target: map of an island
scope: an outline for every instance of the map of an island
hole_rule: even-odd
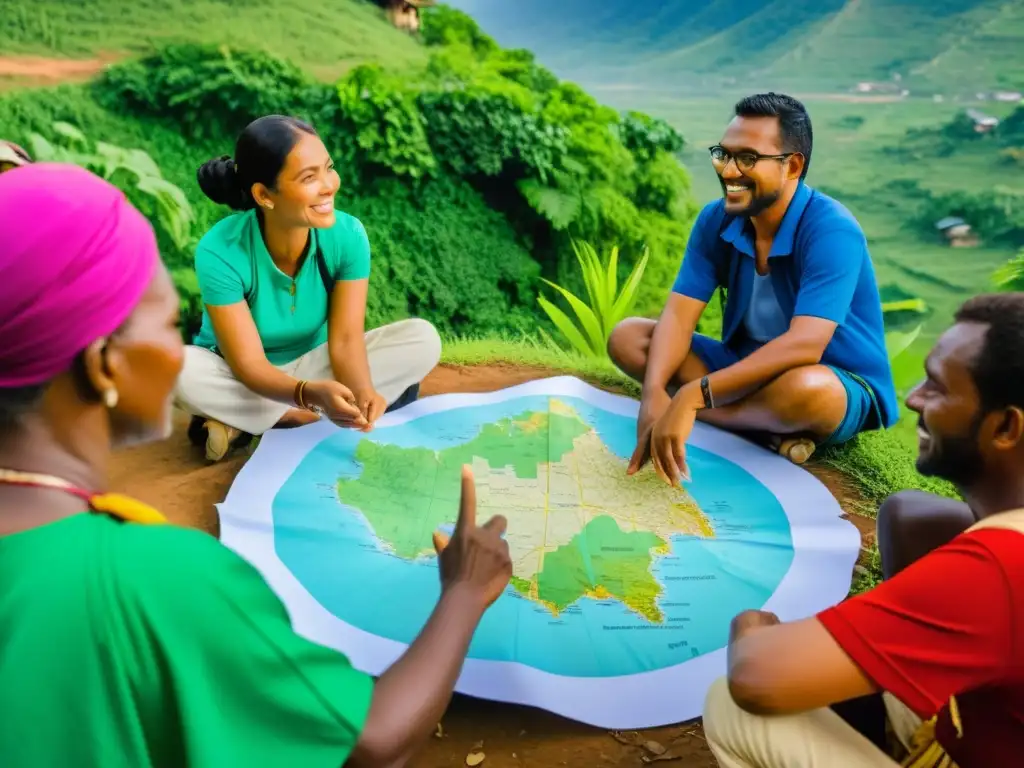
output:
[[[653,624],[665,621],[657,602],[664,589],[652,571],[657,559],[670,553],[670,537],[681,534],[707,538],[715,535],[708,518],[685,490],[669,487],[652,472],[626,476],[626,461],[611,452],[599,435],[569,404],[552,398],[547,412],[529,411],[482,427],[477,435],[463,444],[439,450],[391,445],[364,438],[357,444],[354,457],[362,469],[357,477],[337,481],[339,501],[361,513],[384,548],[397,557],[410,560],[433,555],[432,533],[440,527],[454,523],[459,505],[461,464],[471,464],[476,481],[478,523],[497,513],[508,518],[507,539],[513,562],[512,588],[524,597],[546,608],[555,617],[582,598],[615,599]]]

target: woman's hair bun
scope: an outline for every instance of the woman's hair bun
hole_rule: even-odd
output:
[[[256,206],[249,190],[244,189],[234,161],[230,156],[225,155],[208,161],[198,168],[197,179],[200,189],[209,199],[218,204],[225,205],[235,210],[249,210]]]

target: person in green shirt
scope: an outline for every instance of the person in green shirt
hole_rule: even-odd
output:
[[[440,362],[441,336],[429,322],[413,317],[364,332],[371,257],[369,240],[360,220],[334,208],[340,181],[328,151],[312,127],[294,117],[268,115],[251,122],[237,139],[234,158],[224,156],[207,161],[197,172],[199,186],[207,197],[238,212],[219,221],[202,237],[196,249],[195,267],[204,308],[200,329],[186,351],[185,366],[175,394],[179,405],[193,417],[189,432],[194,443],[205,443],[208,460],[223,459],[230,449],[271,428],[303,425],[324,415],[342,426],[369,430],[381,415],[417,398],[419,382]]]
[[[404,765],[432,733],[448,702],[475,629],[488,606],[504,591],[512,573],[503,517],[476,525],[473,478],[465,467],[456,525],[451,538],[435,532],[442,595],[418,638],[378,680],[354,668],[343,654],[301,637],[293,630],[286,609],[253,566],[204,532],[169,525],[155,509],[107,491],[112,449],[165,438],[170,432],[173,390],[185,356],[178,324],[179,296],[158,256],[155,235],[148,222],[113,185],[76,166],[33,164],[0,176],[0,339],[0,573],[0,763],[6,768],[73,766],[77,768],[325,768]]]

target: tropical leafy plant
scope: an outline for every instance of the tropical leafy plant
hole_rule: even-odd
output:
[[[1011,291],[1017,291],[1024,290],[1024,249],[1021,249],[1016,257],[1011,259],[1005,264],[996,270],[993,276],[994,283],[1000,290]]]
[[[56,139],[52,142],[38,134],[31,134],[29,138],[31,153],[37,160],[75,164],[84,167],[121,188],[146,214],[151,213],[177,251],[184,251],[192,241],[193,211],[183,191],[163,177],[157,164],[144,150],[128,149],[98,141],[93,147],[83,132],[69,123],[59,121],[52,124]]]
[[[602,262],[593,246],[586,242],[573,241],[572,246],[580,267],[589,302],[584,301],[571,292],[547,279],[542,280],[556,290],[565,298],[579,321],[579,327],[559,308],[542,296],[538,296],[538,302],[574,350],[588,356],[600,357],[606,354],[608,339],[615,326],[632,310],[649,255],[646,250],[636,263],[620,290],[618,286],[618,246],[612,247],[607,262]]]
[[[103,142],[92,143],[81,130],[67,122],[55,121],[52,125],[53,141],[37,133],[30,133],[28,139],[31,154],[38,161],[69,163],[83,167],[109,181],[123,191],[129,199],[153,224],[163,259],[167,265],[180,296],[181,312],[187,328],[197,323],[200,310],[200,291],[192,263],[195,217],[193,209],[182,189],[164,178],[158,165],[148,153],[136,148],[129,149]]]

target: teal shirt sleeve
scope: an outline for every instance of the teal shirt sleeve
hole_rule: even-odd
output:
[[[806,243],[799,245],[803,252],[803,263],[793,316],[807,316],[820,318],[841,324],[845,321],[851,309],[865,259],[867,246],[863,234],[847,227],[831,228],[822,226],[807,234]]]
[[[353,668],[345,655],[296,634],[283,604],[252,565],[205,533],[181,528],[137,526],[116,556],[126,626],[131,628],[119,653],[139,658],[139,676],[149,684],[159,679],[165,727],[176,731],[183,765],[341,766],[347,761],[364,727],[372,699],[373,678]]]
[[[324,255],[336,281],[347,281],[368,279],[371,271],[371,249],[367,233],[361,222],[353,216],[337,211],[335,224],[324,239]]]
[[[244,285],[242,276],[234,264],[221,252],[200,243],[196,251],[195,260],[195,269],[203,304],[214,306],[230,305],[244,300]]]

